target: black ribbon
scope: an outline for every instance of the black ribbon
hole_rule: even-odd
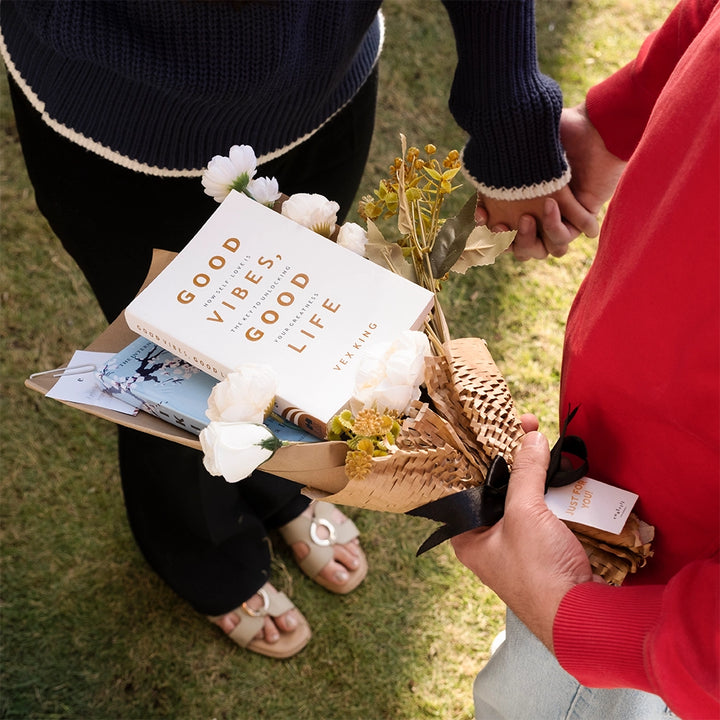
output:
[[[457,535],[472,529],[493,526],[503,515],[510,474],[507,462],[498,454],[491,463],[484,484],[436,500],[409,511],[405,514],[422,517],[444,523],[423,542],[417,552],[417,556]],[[588,470],[587,452],[585,444],[580,437],[566,435],[567,428],[577,411],[578,406],[569,412],[564,422],[559,438],[551,450],[550,461],[546,476],[545,491],[550,487],[559,487],[573,483],[585,476]],[[580,464],[562,468],[562,457],[571,455],[581,460]]]

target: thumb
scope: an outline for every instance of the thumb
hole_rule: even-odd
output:
[[[548,442],[544,435],[539,432],[535,431],[526,434],[522,439],[520,448],[515,455],[508,490],[507,502],[511,503],[513,499],[524,498],[528,500],[533,500],[544,495],[547,469],[549,464],[550,454]]]

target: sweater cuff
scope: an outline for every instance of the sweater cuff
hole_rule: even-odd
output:
[[[553,79],[541,73],[537,61],[535,34],[534,3],[530,0],[461,3],[445,1],[456,39],[458,60],[449,103],[450,109],[458,124],[468,133],[469,139],[463,153],[464,171],[478,190],[487,196],[499,199],[516,200],[542,196],[562,188],[569,180],[569,168],[560,142],[559,125],[563,102],[560,87]]]
[[[526,200],[551,194],[561,189],[568,184],[571,178],[571,171],[563,151],[560,156],[565,166],[565,170],[560,172],[558,176],[544,181],[540,181],[516,187],[500,187],[493,185],[489,185],[479,180],[472,172],[469,167],[470,163],[466,163],[466,153],[472,153],[472,140],[466,144],[461,157],[463,174],[481,195],[494,199],[510,201]]]
[[[628,687],[654,693],[645,668],[644,651],[646,637],[656,623],[661,611],[663,586],[614,587],[595,582],[589,582],[577,586],[565,595],[557,612],[553,628],[554,653],[562,667],[582,684],[591,687],[617,688]]]

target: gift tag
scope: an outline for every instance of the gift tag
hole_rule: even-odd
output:
[[[137,415],[137,409],[103,391],[95,378],[95,370],[109,360],[114,354],[78,350],[74,354],[67,368],[57,368],[58,379],[55,385],[47,392],[46,396],[54,399],[91,405],[117,411],[129,415]],[[46,371],[53,373],[57,371]]]
[[[549,488],[545,496],[547,506],[558,518],[584,524],[618,535],[622,530],[629,514],[638,498],[637,494],[615,487],[588,477],[584,477],[572,484],[561,487]]]

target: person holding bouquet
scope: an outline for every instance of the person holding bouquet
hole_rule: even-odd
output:
[[[452,540],[457,556],[509,606],[505,639],[477,677],[474,691],[476,716],[483,719],[539,717],[597,719],[678,717],[702,720],[720,717],[720,568],[718,564],[720,439],[720,252],[720,7],[715,0],[681,0],[660,29],[646,40],[635,60],[589,91],[584,104],[565,113],[561,128],[573,175],[570,187],[588,207],[608,197],[619,177],[600,235],[597,256],[575,299],[567,321],[559,409],[579,406],[569,431],[586,441],[591,477],[639,494],[637,514],[655,527],[654,558],[617,588],[595,581],[580,542],[545,506],[543,499],[548,443],[538,432],[529,432],[516,456],[503,519],[489,530],[468,532]],[[535,220],[519,203],[504,209],[491,201],[484,206],[493,225],[514,214],[524,222],[517,240],[529,254],[543,255]],[[546,219],[543,233],[561,233],[563,227]],[[526,417],[526,430],[537,430],[537,421]]]
[[[379,0],[333,3],[297,0],[278,3],[218,1],[135,0],[4,0],[0,5],[0,50],[7,68],[19,137],[39,209],[88,280],[109,322],[129,304],[145,277],[154,247],[178,252],[213,211],[213,202],[202,194],[199,180],[208,161],[237,144],[254,148],[259,173],[276,179],[283,194],[319,193],[339,203],[341,223],[354,199],[367,157],[374,121],[378,61],[384,32]],[[200,453],[122,428],[119,432],[120,473],[129,523],[138,545],[154,571],[197,611],[209,616],[243,646],[279,658],[297,653],[311,637],[305,619],[269,586],[269,531],[295,524],[310,527],[312,510],[296,485],[261,472],[235,485],[205,473]],[[535,50],[533,2],[513,0],[503,3],[457,1],[444,3],[455,31],[459,64],[451,93],[451,110],[471,138],[464,156],[466,171],[486,188],[514,188],[516,197],[552,196],[557,202],[557,231],[545,239],[549,251],[560,256],[579,231],[596,232],[595,214],[576,200],[568,185],[569,170],[556,128],[563,102],[556,84],[539,72]],[[345,528],[327,563],[308,572],[338,594],[356,588],[367,568],[353,524],[336,509],[330,516],[338,531]],[[305,541],[290,540],[299,561],[315,550],[305,530]],[[535,157],[531,169],[516,160],[528,152]]]

